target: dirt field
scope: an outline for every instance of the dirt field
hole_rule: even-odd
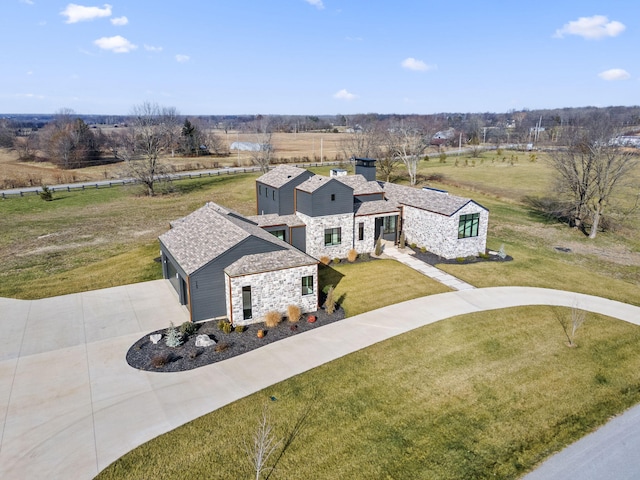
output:
[[[121,163],[68,170],[62,170],[47,162],[19,162],[17,152],[6,149],[0,149],[0,188],[17,188],[27,186],[45,185],[120,178],[124,175]],[[276,161],[283,159],[299,162],[321,162],[321,155],[325,161],[335,161],[337,157],[341,157],[340,141],[345,134],[333,133],[278,133],[273,135],[274,155]],[[182,171],[216,168],[216,166],[251,166],[251,159],[248,153],[232,151],[228,157],[177,157],[166,156],[161,160],[173,170]],[[224,143],[229,146],[234,142],[255,142],[254,135],[235,132],[218,132]]]

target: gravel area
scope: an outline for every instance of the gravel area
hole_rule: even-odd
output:
[[[337,308],[333,315],[327,315],[324,310],[302,315],[301,319],[295,323],[288,322],[285,318],[276,328],[266,328],[263,322],[247,326],[242,333],[233,331],[227,335],[219,329],[217,320],[196,323],[197,331],[184,340],[183,344],[177,347],[168,347],[165,342],[167,329],[151,332],[140,339],[131,346],[126,355],[127,363],[132,367],[142,370],[158,372],[177,372],[189,370],[227,359],[244,353],[282,339],[344,319],[345,315],[343,308]],[[195,347],[196,337],[204,333],[217,342],[215,346],[204,347]],[[150,339],[150,334],[162,333],[162,338],[157,344],[153,344]],[[265,333],[264,338],[258,338],[257,333],[261,328]],[[316,317],[316,321],[312,323],[308,322],[308,318],[312,315]]]
[[[476,256],[470,256],[463,259],[446,259],[429,252],[422,253],[419,249],[412,249],[409,247],[405,247],[409,250],[413,250],[415,254],[415,258],[420,260],[430,265],[435,266],[439,264],[465,264],[485,262],[500,262],[511,261],[514,259],[507,254],[504,259],[496,254],[490,253],[487,258],[484,258]]]

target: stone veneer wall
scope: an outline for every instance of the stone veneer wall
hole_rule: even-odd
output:
[[[408,206],[404,206],[403,224],[407,243],[414,243],[419,247],[424,247],[429,251],[442,257],[449,259],[474,255],[485,251],[488,225],[488,211],[473,203],[469,203],[450,218],[445,216]],[[480,213],[479,233],[477,237],[458,239],[459,215]]]
[[[352,213],[315,217],[308,216],[297,211],[296,214],[306,225],[306,253],[314,258],[319,259],[323,256],[327,256],[331,259],[336,258],[346,258],[349,251],[353,248],[354,242],[354,214]],[[334,228],[341,227],[341,244],[332,246],[325,246],[324,241],[324,237],[325,229]]]
[[[375,218],[380,217],[389,216],[386,214],[384,215],[378,215],[356,216],[354,220],[354,227],[353,231],[354,239],[354,247],[358,253],[371,253],[375,251]],[[362,241],[358,241],[358,225],[360,222],[364,222],[364,237]]]
[[[314,312],[318,310],[318,282],[317,265],[310,265],[235,277],[225,276],[225,286],[228,318],[235,325],[246,325],[264,321],[264,315],[271,311],[277,311],[285,315],[288,305],[297,305],[303,313]],[[242,287],[251,285],[252,303],[252,319],[244,320],[243,315]],[[309,295],[302,295],[302,279],[306,276],[314,276],[314,293]]]

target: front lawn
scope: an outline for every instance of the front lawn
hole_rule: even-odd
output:
[[[229,479],[253,477],[242,444],[254,433],[263,408],[267,409],[276,437],[284,441],[273,460],[279,459],[270,479],[330,479],[396,478],[405,479],[517,478],[550,454],[574,441],[640,400],[638,379],[640,327],[590,313],[577,338],[578,348],[568,348],[552,307],[525,307],[461,316],[429,325],[357,352],[280,383],[209,414],[133,450],[101,473],[98,479]]]

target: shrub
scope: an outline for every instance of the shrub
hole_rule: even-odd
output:
[[[265,316],[265,323],[267,327],[271,328],[275,327],[281,322],[282,318],[281,314],[279,312],[273,311],[269,311]]]
[[[466,258],[464,257],[456,257],[456,262],[461,263],[465,262]]]
[[[224,342],[219,342],[221,343],[217,343],[213,350],[217,353],[223,352],[228,349],[230,345],[229,344]]]
[[[167,334],[165,342],[167,346],[172,347],[179,347],[182,343],[182,335],[178,331],[172,322],[170,322],[170,326],[167,331]]]
[[[223,330],[225,323],[228,323],[227,320],[222,319],[217,322],[217,327],[219,330]]]
[[[186,321],[180,325],[179,330],[182,335],[187,337],[194,334],[197,330],[198,329],[198,325],[190,321]]]
[[[375,246],[375,254],[376,256],[380,256],[382,253],[382,243],[380,238],[377,239]]]
[[[334,293],[334,289],[332,285],[328,290],[327,293],[326,299],[324,304],[326,313],[330,315],[334,313],[336,305],[335,306]]]
[[[422,246],[424,247],[420,247],[421,254],[422,253],[426,253],[427,250],[426,247]]]
[[[327,256],[321,256],[320,258],[320,262],[324,265],[328,265],[330,262],[330,258]]]
[[[357,258],[358,255],[356,250],[354,249],[352,249],[348,252],[347,259],[350,262],[354,262]]]
[[[301,315],[301,309],[296,305],[290,305],[287,307],[287,311],[288,321],[294,323],[298,321],[300,319]]]
[[[222,329],[223,333],[228,334],[230,334],[233,328],[232,324],[229,322],[225,322]]]
[[[484,252],[480,252],[478,255],[480,258],[485,259],[485,260],[490,258],[490,255],[488,253]]]
[[[333,259],[333,263],[335,264],[339,264],[341,261],[341,259],[337,257]]]
[[[38,192],[38,194],[42,200],[47,201],[52,201],[53,199],[53,192],[45,185],[42,186],[42,191]]]
[[[363,252],[365,253],[360,254],[360,259],[366,261],[370,259],[370,254],[367,252]]]
[[[415,243],[411,243],[410,246],[410,248],[415,250],[417,245]]]
[[[243,333],[245,330],[245,326],[241,325],[236,325],[234,330],[235,330],[236,333]]]
[[[164,353],[158,354],[153,356],[150,361],[151,365],[155,368],[160,368],[166,365],[171,362],[172,358],[172,354],[167,352],[168,353]]]
[[[439,159],[440,163],[446,163],[447,157],[446,153],[445,152],[441,152],[439,156]]]
[[[202,350],[201,349],[197,349],[189,352],[188,357],[191,360],[195,360],[202,352]]]

